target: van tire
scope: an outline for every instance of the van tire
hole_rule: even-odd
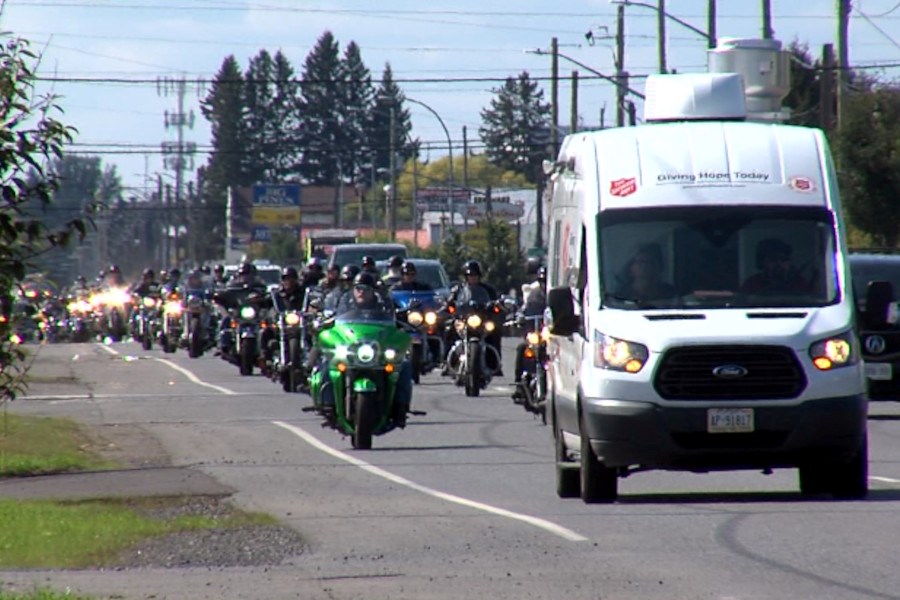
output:
[[[557,429],[555,439],[556,473],[556,481],[557,493],[560,498],[576,498],[580,496],[581,489],[580,474],[576,464],[569,459],[565,446],[562,429]]]
[[[616,469],[605,466],[597,457],[590,444],[586,428],[582,425],[580,435],[581,466],[579,471],[580,479],[580,492],[583,502],[588,504],[597,503],[611,503],[616,501],[618,493],[618,475]]]
[[[859,500],[866,497],[868,493],[868,447],[867,438],[865,434],[857,451],[849,460],[833,464],[828,470],[830,474],[831,491],[835,500]]]
[[[801,494],[805,496],[812,496],[829,493],[828,474],[821,465],[813,464],[799,465],[798,473],[799,485]]]

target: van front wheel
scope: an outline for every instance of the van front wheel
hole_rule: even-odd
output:
[[[581,439],[580,448],[581,453],[580,478],[581,497],[584,503],[611,503],[616,501],[617,493],[618,475],[616,469],[605,466],[597,457],[591,446],[586,428],[582,425],[580,435]]]

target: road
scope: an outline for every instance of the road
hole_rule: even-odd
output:
[[[414,406],[428,414],[411,418],[408,428],[375,438],[372,451],[353,451],[349,439],[321,427],[319,418],[300,409],[310,401],[304,394],[287,394],[262,376],[240,377],[236,368],[211,355],[191,360],[181,351],[172,357],[125,342],[117,345],[83,344],[43,346],[34,367],[38,376],[42,364],[67,365],[72,375],[40,389],[52,392],[14,402],[12,411],[73,417],[97,424],[140,424],[160,440],[176,465],[196,468],[237,491],[232,500],[242,508],[270,513],[300,532],[310,544],[307,552],[275,567],[255,568],[0,573],[0,581],[69,587],[80,592],[131,598],[429,598],[679,600],[753,600],[795,598],[825,600],[900,599],[900,576],[895,545],[900,526],[900,407],[895,403],[872,404],[870,421],[871,493],[867,501],[847,502],[800,498],[795,470],[706,474],[648,472],[621,480],[618,504],[592,505],[556,497],[551,431],[510,401],[509,379],[495,383],[480,398],[469,398],[435,373],[415,388]],[[511,375],[512,340],[506,340],[505,371]]]

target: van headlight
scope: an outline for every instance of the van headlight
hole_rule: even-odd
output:
[[[635,373],[641,370],[648,358],[649,353],[645,345],[620,339],[602,333],[594,330],[594,366],[605,369]]]
[[[826,371],[858,363],[858,356],[855,350],[854,338],[851,332],[844,333],[819,341],[811,345],[809,352],[814,366],[821,371]]]

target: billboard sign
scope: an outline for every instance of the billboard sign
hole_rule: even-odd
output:
[[[301,188],[299,184],[279,184],[275,185],[263,184],[253,185],[252,192],[252,207],[251,220],[253,228],[279,226],[299,226],[301,222]],[[254,234],[253,240],[257,241]]]

